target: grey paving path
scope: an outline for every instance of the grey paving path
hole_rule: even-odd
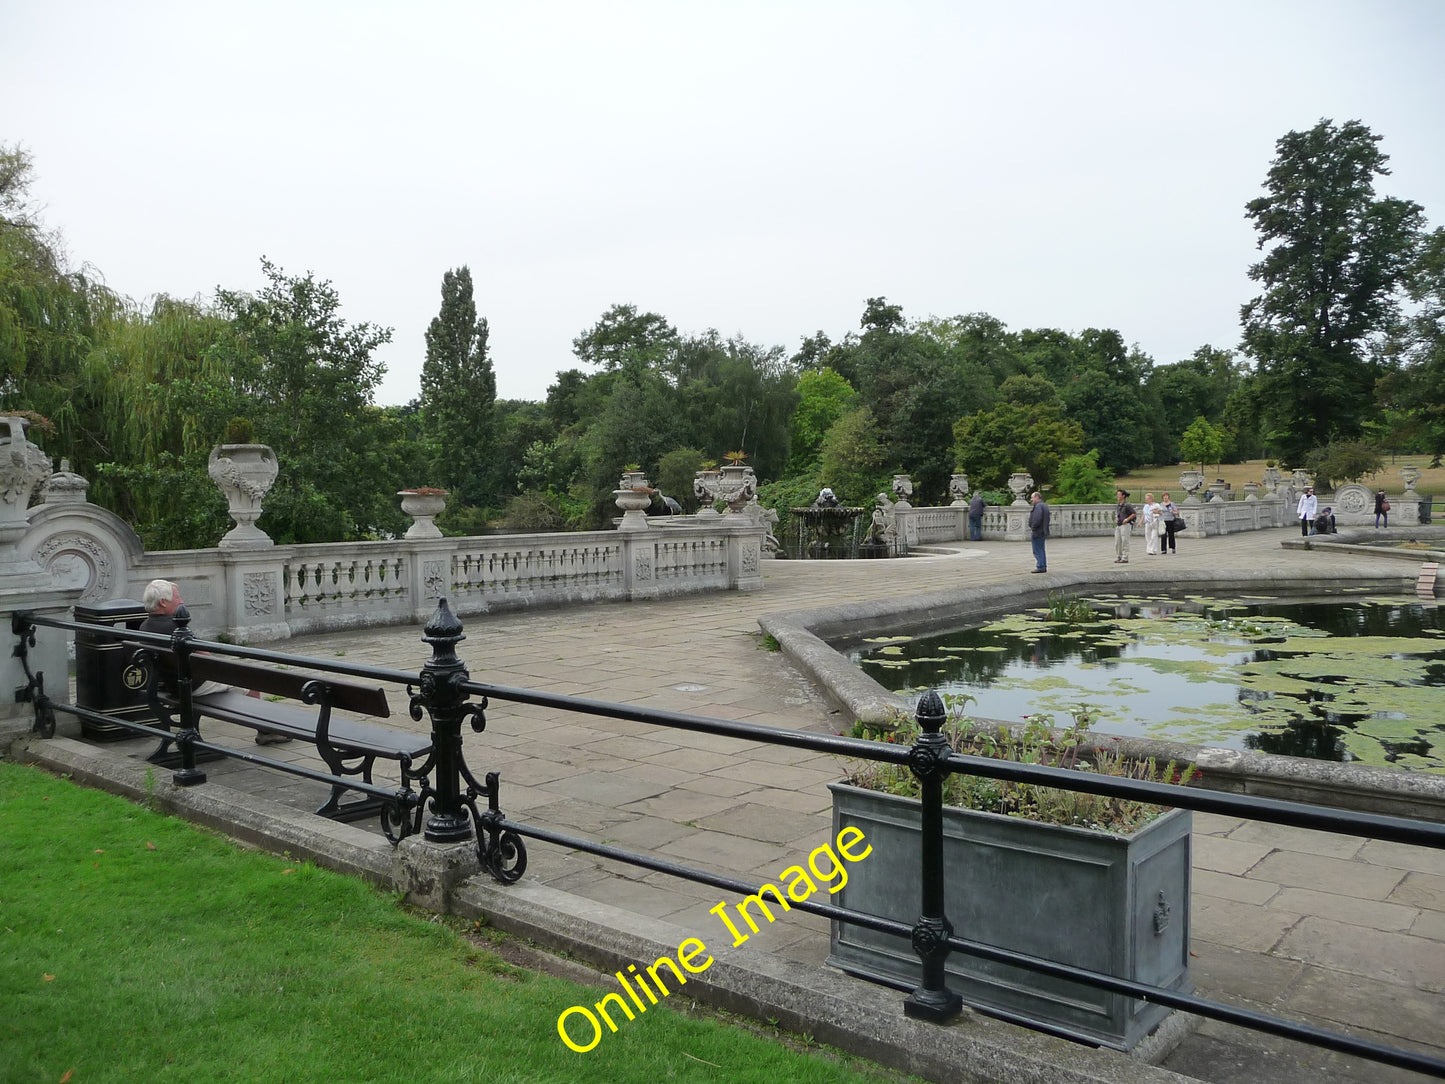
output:
[[[1445,1056],[1445,853],[1196,814],[1193,944],[1195,982],[1204,994]],[[764,649],[756,621],[765,613],[1015,579],[1032,566],[1026,545],[984,543],[954,555],[881,563],[768,563],[762,592],[507,614],[470,619],[460,653],[477,680],[801,729],[840,730],[847,725],[782,657]],[[768,880],[827,837],[830,802],[825,785],[841,775],[834,758],[682,732],[655,733],[642,724],[579,717],[497,702],[489,709],[486,735],[466,737],[473,767],[502,772],[502,808],[518,818],[758,880]],[[1420,1078],[1208,1022],[1165,1063],[1174,1070],[1213,1081],[1411,1080]],[[712,928],[716,892],[622,865],[533,843],[527,876],[585,897],[700,930]],[[1280,550],[1290,531],[1271,531],[1184,542],[1175,561],[1211,568],[1357,567],[1363,558]],[[285,646],[299,654],[416,670],[429,654],[416,627],[301,638]],[[751,939],[750,948],[819,964],[827,952],[826,923],[795,911]],[[321,801],[321,787],[230,764],[215,767],[211,779],[309,806]],[[1051,569],[1116,571],[1109,539],[1051,540]],[[305,759],[307,749],[282,747],[267,752]],[[413,725],[398,696],[395,725]]]

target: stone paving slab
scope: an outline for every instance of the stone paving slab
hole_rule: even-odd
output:
[[[1391,980],[1395,985],[1440,994],[1445,993],[1445,945],[1422,938],[1385,932],[1314,916],[1302,917],[1284,936],[1277,946],[1277,954],[1329,967],[1353,976]]]
[[[1344,892],[1367,899],[1384,900],[1400,885],[1405,875],[1399,870],[1296,852],[1274,851],[1248,870],[1244,876],[1270,881],[1283,885],[1329,892]]]

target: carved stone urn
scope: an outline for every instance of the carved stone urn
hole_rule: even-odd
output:
[[[212,449],[208,463],[208,474],[228,500],[228,512],[236,525],[217,544],[224,549],[255,549],[274,545],[273,539],[255,525],[262,512],[262,502],[277,477],[279,468],[274,452],[269,446],[253,444],[223,444]]]
[[[1188,501],[1198,501],[1196,494],[1203,484],[1203,475],[1201,471],[1191,469],[1181,472],[1179,479],[1180,486],[1186,491]]]
[[[1028,505],[1027,496],[1031,491],[1034,484],[1033,476],[1026,471],[1017,471],[1011,474],[1007,482],[1008,488],[1014,495],[1014,506],[1024,506]]]
[[[956,507],[963,507],[967,505],[970,492],[969,480],[967,474],[959,472],[951,475],[949,486],[949,493],[952,499],[951,506]]]
[[[719,515],[713,505],[718,498],[720,486],[721,472],[715,468],[700,469],[694,476],[694,495],[701,505],[697,515],[701,517],[711,517]]]
[[[1266,492],[1270,495],[1276,495],[1282,481],[1282,477],[1278,466],[1266,466],[1264,472],[1264,485]]]
[[[402,511],[413,518],[413,523],[403,537],[409,540],[443,538],[441,530],[435,525],[434,520],[446,507],[447,491],[432,487],[422,487],[417,489],[399,491],[397,495],[401,500]]]
[[[37,485],[52,473],[50,458],[26,436],[27,420],[19,417],[0,415],[0,551],[8,551],[25,536],[28,529],[27,510],[31,496]],[[0,565],[5,562],[0,553]]]
[[[1400,475],[1405,484],[1406,490],[1403,496],[1410,499],[1418,498],[1419,494],[1414,489],[1421,476],[1421,469],[1414,466],[1401,466]]]
[[[700,499],[711,501],[722,500],[728,503],[728,514],[740,514],[746,506],[756,498],[757,488],[757,479],[752,467],[733,463],[716,472],[699,471],[695,481],[695,489]],[[708,477],[715,472],[716,478]]]
[[[893,477],[892,489],[896,498],[896,507],[903,508],[910,508],[909,498],[913,495],[914,489],[910,476],[903,474],[898,474]]]

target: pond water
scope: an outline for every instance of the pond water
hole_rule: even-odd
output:
[[[1429,602],[1339,596],[1323,600],[1246,599],[1234,601],[1097,596],[1084,599],[1092,613],[1080,623],[1052,622],[1046,609],[1015,614],[978,627],[922,637],[883,637],[843,646],[842,650],[884,686],[902,692],[931,688],[975,697],[970,714],[1001,721],[1047,712],[1066,722],[1070,707],[1086,703],[1098,711],[1094,729],[1108,734],[1135,735],[1329,760],[1347,760],[1445,772],[1445,615]]]

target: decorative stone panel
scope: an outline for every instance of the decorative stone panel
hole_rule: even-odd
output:
[[[258,617],[275,615],[277,611],[277,587],[275,574],[268,572],[251,572],[244,574],[242,587],[243,601],[245,613],[248,617]]]

